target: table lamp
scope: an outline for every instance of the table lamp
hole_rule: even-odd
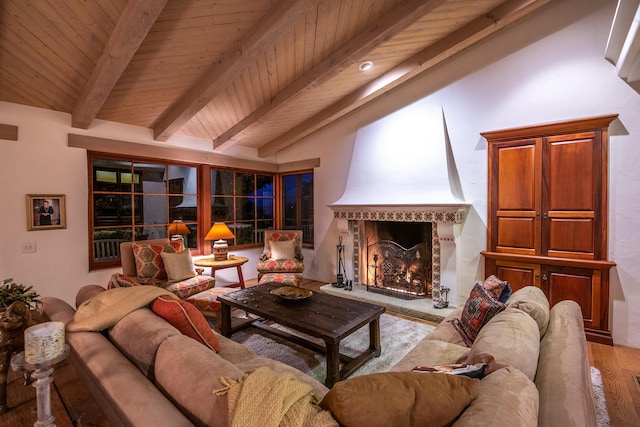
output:
[[[182,235],[190,234],[189,228],[180,220],[175,220],[168,226],[168,233],[171,237],[171,240],[184,239]]]
[[[221,222],[217,222],[212,225],[204,240],[215,240],[213,247],[214,260],[224,260],[228,259],[228,245],[225,239],[231,239],[235,237],[234,235],[225,223]]]

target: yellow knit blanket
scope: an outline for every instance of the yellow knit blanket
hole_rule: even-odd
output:
[[[151,303],[157,296],[172,296],[176,298],[178,297],[165,289],[152,286],[135,286],[137,287],[119,288],[114,288],[98,294],[80,305],[77,310],[72,321],[67,324],[66,330],[70,332],[91,331],[101,331],[109,328],[113,326],[121,319],[128,314]]]
[[[330,412],[321,409],[310,385],[300,382],[290,373],[279,374],[266,367],[260,367],[237,381],[225,377],[221,378],[222,383],[229,387],[214,392],[220,394],[228,393],[229,419],[229,427],[253,427],[257,425],[265,427],[339,427]]]

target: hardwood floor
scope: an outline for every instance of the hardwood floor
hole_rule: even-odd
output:
[[[587,343],[591,365],[599,369],[602,375],[609,414],[612,427],[628,427],[640,425],[640,385],[636,380],[636,376],[640,376],[640,350],[621,346],[610,346],[594,343]],[[51,399],[56,426],[109,427],[110,425],[82,382],[72,364],[66,361],[54,371]],[[20,373],[10,372],[8,396],[9,411],[0,416],[0,426],[31,426],[37,419],[36,408],[35,389],[29,385],[24,385]],[[301,287],[317,291],[323,283],[304,280]],[[254,285],[253,281],[247,281],[247,285]]]

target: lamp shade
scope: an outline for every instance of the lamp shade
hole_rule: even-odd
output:
[[[212,226],[205,238],[205,240],[214,240],[227,239],[231,239],[235,237],[234,235],[225,223],[219,222],[215,222]]]
[[[168,228],[168,234],[171,235],[179,235],[190,234],[190,231],[188,227],[182,221],[176,220],[170,224]]]
[[[225,223],[219,222],[215,222],[207,234],[204,240],[215,240],[213,247],[214,260],[220,261],[228,259],[228,246],[225,239],[230,239],[235,237],[234,235]]]

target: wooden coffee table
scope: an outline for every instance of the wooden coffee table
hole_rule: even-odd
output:
[[[288,301],[271,294],[271,290],[283,285],[270,283],[218,296],[218,301],[222,303],[221,322],[221,333],[228,338],[239,329],[250,325],[310,349],[326,356],[327,374],[325,385],[330,388],[337,382],[349,376],[367,361],[381,354],[380,329],[380,316],[386,309],[382,306],[316,292],[309,298],[298,301]],[[233,307],[240,309],[264,319],[272,321],[309,336],[322,339],[326,345],[323,346],[298,336],[270,327],[260,320],[233,328],[231,322],[231,311]],[[340,342],[354,332],[367,324],[369,325],[369,347],[356,357],[349,357],[340,353]],[[339,368],[342,361],[343,367]]]

